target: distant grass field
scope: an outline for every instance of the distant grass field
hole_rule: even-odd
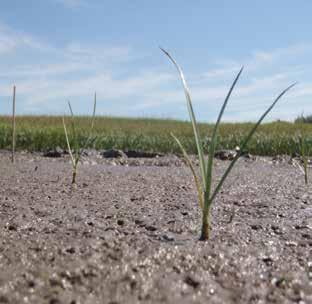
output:
[[[96,117],[94,132],[96,139],[90,148],[103,149],[115,148],[124,150],[129,149],[169,153],[180,153],[179,148],[170,135],[172,131],[180,140],[189,153],[196,153],[196,148],[190,123],[176,120],[146,119],[115,118],[109,117]],[[256,155],[271,156],[281,154],[287,154],[291,155],[299,152],[298,141],[299,132],[308,138],[308,154],[312,155],[312,124],[280,122],[262,124],[248,146],[248,152]],[[67,148],[62,122],[62,117],[54,116],[18,116],[16,122],[16,150],[45,151],[56,147]],[[232,149],[240,145],[244,137],[253,125],[252,123],[223,123],[221,125],[218,149]],[[6,116],[0,116],[0,149],[10,149],[11,141],[11,118]],[[82,142],[87,136],[87,132],[90,120],[88,117],[81,116],[76,118],[80,127],[79,138]],[[212,132],[212,125],[200,124],[200,131],[207,151],[207,143]]]

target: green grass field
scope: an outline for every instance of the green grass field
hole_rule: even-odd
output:
[[[179,148],[169,133],[173,132],[179,138],[189,153],[196,153],[196,148],[190,123],[176,120],[146,119],[138,119],[103,117],[96,117],[94,132],[96,139],[90,148],[103,149],[115,148],[124,150],[129,149],[169,153],[180,153]],[[248,152],[252,154],[269,156],[281,154],[293,154],[299,152],[298,141],[299,132],[308,139],[308,154],[312,155],[312,124],[280,122],[262,124],[248,146]],[[66,143],[62,122],[62,117],[52,116],[18,116],[16,122],[16,150],[44,151],[58,146],[65,149]],[[239,146],[244,137],[252,126],[252,123],[223,123],[221,127],[218,148],[232,149]],[[11,141],[11,118],[6,116],[0,116],[0,149],[10,149]],[[91,120],[87,117],[76,117],[80,129],[78,138],[82,141],[88,136],[87,131]],[[207,143],[212,131],[212,125],[200,124],[200,130],[207,152]]]

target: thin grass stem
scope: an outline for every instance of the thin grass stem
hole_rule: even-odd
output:
[[[15,161],[15,154],[16,136],[16,118],[15,114],[16,108],[16,87],[14,84],[13,89],[13,96],[12,121],[12,147],[11,162],[14,163]]]

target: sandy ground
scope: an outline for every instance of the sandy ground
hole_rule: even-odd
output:
[[[211,303],[312,303],[312,186],[305,187],[301,173],[286,161],[274,162],[267,158],[259,158],[255,161],[242,159],[238,162],[213,206],[211,239],[207,242],[198,242],[200,221],[195,189],[189,169],[177,157],[167,157],[151,160],[130,160],[119,165],[112,160],[104,160],[98,156],[87,156],[79,168],[77,188],[70,185],[71,169],[68,156],[55,159],[42,157],[37,154],[18,153],[15,165],[9,163],[9,154],[1,152],[0,160],[0,303],[76,303]],[[215,175],[218,179],[229,161],[216,161]]]

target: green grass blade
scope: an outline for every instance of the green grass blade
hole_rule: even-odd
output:
[[[74,151],[75,155],[74,160],[75,158],[75,163],[78,163],[80,155],[78,140],[77,135],[76,129],[75,118],[70,101],[68,101],[68,104],[71,115],[71,124],[73,133],[73,137],[75,149]]]
[[[306,155],[305,148],[305,142],[301,135],[299,138],[300,151],[301,157],[303,164],[303,169],[302,169],[304,176],[306,186],[308,183],[308,174],[307,170],[308,162]]]
[[[229,99],[234,88],[243,70],[243,67],[242,67],[233,82],[224,101],[215,125],[213,130],[211,142],[209,148],[209,154],[206,173],[207,173],[206,184],[205,188],[206,190],[205,197],[206,195],[205,201],[209,202],[208,201],[210,194],[212,177],[213,161],[216,147],[218,131],[220,122]]]
[[[70,101],[68,101],[68,105],[70,110],[71,117],[74,118],[74,115]]]
[[[94,100],[93,111],[91,125],[90,131],[92,131],[94,127],[95,117],[97,102],[97,96],[96,91],[94,95]]]
[[[254,126],[245,139],[242,144],[239,151],[236,155],[223,175],[221,179],[215,189],[210,199],[211,203],[212,202],[222,186],[226,178],[230,172],[236,162],[239,158],[246,147],[249,141],[263,120],[267,115],[273,108],[282,96],[293,87],[297,84],[295,83],[288,87],[283,91],[278,96],[271,105],[264,113],[260,118],[256,124]]]
[[[203,192],[202,188],[201,183],[196,174],[195,168],[194,167],[189,156],[178,138],[173,134],[171,132],[171,136],[174,138],[181,150],[183,155],[186,162],[190,168],[193,175],[194,181],[197,189],[198,197],[199,204],[201,209],[203,209]]]
[[[302,162],[304,162],[303,165],[298,161],[295,159],[293,159],[293,161],[294,165],[298,168],[303,175],[305,180],[305,184],[307,185],[308,183],[307,168],[307,160],[305,165],[305,161]]]
[[[296,167],[300,170],[303,175],[305,175],[305,171],[301,164],[296,160],[294,158],[293,161]]]
[[[305,183],[307,186],[308,182],[308,171],[307,169],[308,165],[308,161],[306,157],[304,159],[304,171]]]
[[[206,164],[203,151],[203,148],[197,124],[193,108],[189,89],[188,88],[182,69],[180,67],[170,54],[165,50],[161,48],[160,48],[168,57],[175,66],[180,76],[184,90],[185,95],[186,97],[188,110],[192,124],[195,140],[198,153],[199,160],[202,179],[203,185],[207,184],[206,183]]]
[[[65,118],[64,117],[62,118],[64,130],[67,144],[69,153],[70,155],[73,166],[75,165],[75,161],[73,156],[70,144],[68,136],[68,134],[65,122]]]

